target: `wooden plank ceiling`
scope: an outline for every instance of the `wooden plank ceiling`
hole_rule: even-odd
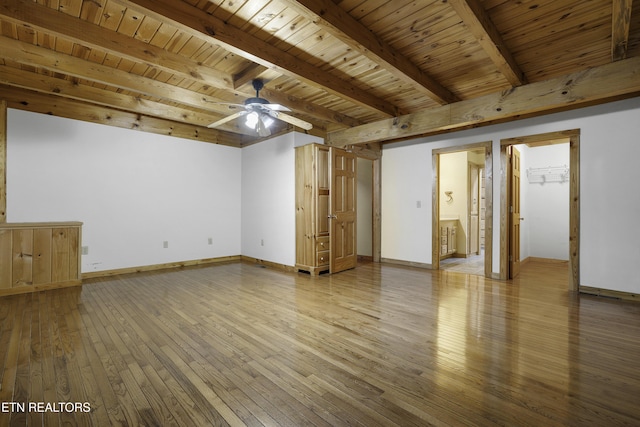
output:
[[[579,106],[639,95],[640,19],[639,0],[277,0],[0,0],[0,96],[13,108],[241,147],[260,139],[236,119],[215,130],[205,126],[238,111],[228,103],[239,103],[256,94],[250,82],[257,77],[265,81],[261,96],[292,109],[291,115],[314,124],[311,132],[339,145],[389,141]],[[557,85],[578,84],[579,94],[563,98],[567,91]],[[489,113],[480,113],[482,105],[501,103]],[[281,121],[273,132],[286,132],[292,127]],[[548,100],[549,91],[562,90],[559,100]],[[447,119],[435,125],[429,118],[439,115]],[[593,95],[594,84],[607,88]]]

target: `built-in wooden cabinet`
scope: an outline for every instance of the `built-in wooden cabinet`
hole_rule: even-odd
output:
[[[440,227],[441,225],[440,234],[440,258],[442,259],[454,256],[457,251],[457,239],[458,219],[440,219]]]
[[[306,271],[312,274],[317,274],[330,269],[330,213],[329,208],[330,204],[329,147],[317,144],[310,144],[296,148],[295,152],[296,166],[296,269]]]
[[[28,223],[0,224],[0,296],[5,295],[29,292],[52,288],[76,285],[81,283],[81,271],[80,267],[81,251],[81,232],[82,222],[63,222],[61,223]]]

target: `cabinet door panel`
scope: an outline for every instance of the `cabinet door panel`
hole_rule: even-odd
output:
[[[12,237],[12,230],[0,230],[0,289],[8,288],[12,287]]]
[[[318,149],[316,161],[317,171],[317,185],[318,189],[323,190],[329,190],[330,186],[329,171],[329,150],[323,147],[319,147]]]
[[[13,230],[13,237],[12,245],[13,249],[13,269],[12,286],[15,287],[17,286],[32,285],[32,276],[33,230]]]
[[[52,269],[51,264],[52,260],[52,256],[51,252],[52,248],[52,229],[48,228],[34,229],[33,279],[33,284],[42,284],[52,282]]]
[[[323,194],[318,197],[318,231],[317,229],[318,235],[328,235],[330,230],[329,229],[329,207],[330,201],[329,194]]]
[[[70,246],[68,229],[61,228],[57,228],[52,230],[52,264],[54,267],[52,274],[52,282],[58,282],[65,281],[70,279],[70,259],[71,255],[69,246]]]

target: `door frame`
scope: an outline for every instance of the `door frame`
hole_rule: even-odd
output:
[[[372,249],[372,262],[377,263],[381,263],[381,213],[382,209],[381,204],[381,191],[382,187],[381,183],[382,155],[382,143],[372,143],[365,146],[361,145],[349,145],[344,148],[348,151],[355,153],[358,158],[366,159],[372,161]]]
[[[508,189],[507,164],[507,147],[513,145],[526,144],[530,146],[540,146],[569,141],[570,156],[569,175],[569,270],[568,290],[579,292],[579,268],[580,204],[580,179],[580,163],[579,159],[580,145],[580,128],[562,131],[502,139],[500,145],[501,182],[500,187],[500,266],[499,279],[508,280],[508,245],[509,233],[507,216],[510,197]]]
[[[493,204],[493,158],[492,141],[487,141],[436,149],[432,150],[432,165],[433,169],[432,182],[432,263],[431,268],[435,270],[440,270],[440,238],[439,203],[440,185],[439,181],[440,175],[440,155],[450,153],[471,151],[484,148],[485,156],[484,168],[485,170],[485,236],[484,265],[484,277],[492,278],[492,266]]]
[[[467,201],[468,205],[467,214],[467,221],[469,225],[469,231],[467,234],[467,249],[470,253],[474,253],[475,255],[479,255],[481,250],[480,238],[481,230],[480,224],[481,208],[481,176],[480,171],[485,169],[477,164],[471,162],[467,162],[468,178],[468,188]],[[474,168],[477,169],[477,181],[475,186],[477,193],[477,211],[478,221],[477,228],[478,232],[476,237],[477,241],[477,249],[475,252],[471,251],[472,235],[470,231],[472,220],[471,222],[472,213],[471,208],[473,204],[473,196],[471,192],[473,186],[473,172]]]

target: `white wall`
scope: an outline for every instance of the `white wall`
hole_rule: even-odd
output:
[[[84,221],[82,243],[90,252],[82,257],[82,272],[89,272],[226,256],[240,255],[240,190],[241,150],[234,148],[100,125],[9,109],[8,114],[7,222],[70,221]],[[169,241],[168,249],[163,248],[163,241]]]
[[[521,187],[521,216],[525,219],[521,223],[522,234],[526,234],[526,240],[522,239],[523,248],[521,250],[522,260],[528,256],[532,257],[565,260],[569,260],[569,181],[538,183],[529,181],[526,171],[530,168],[541,168],[557,166],[569,166],[569,143],[529,148],[525,146],[520,146],[522,164]]]
[[[493,272],[499,272],[500,195],[500,175],[499,143],[500,139],[573,129],[581,129],[580,174],[580,285],[635,293],[640,292],[640,276],[633,268],[640,256],[640,228],[636,225],[640,214],[640,199],[636,188],[640,178],[640,169],[637,165],[640,149],[637,138],[640,133],[640,96],[628,100],[566,112],[398,143],[385,145],[382,161],[382,195],[383,205],[382,228],[382,249],[384,258],[431,263],[431,187],[432,165],[431,154],[433,149],[493,140],[494,163],[493,168],[494,219],[493,224]],[[416,209],[417,199],[423,199],[422,209]]]
[[[395,144],[389,149],[384,148],[382,159],[382,196],[381,219],[382,223],[381,240],[381,254],[382,258],[430,264],[432,247],[431,235],[432,231],[432,160],[431,155],[432,147],[428,144]]]
[[[636,269],[640,255],[640,201],[638,186],[640,179],[640,168],[637,161],[640,156],[640,97],[627,101],[600,107],[601,115],[588,117],[584,119],[580,157],[581,166],[580,185],[582,190],[580,195],[581,223],[580,245],[581,255],[581,284],[590,286],[636,293],[640,292],[640,275]]]
[[[295,173],[294,134],[290,133],[242,149],[242,255],[291,266],[295,264]]]

